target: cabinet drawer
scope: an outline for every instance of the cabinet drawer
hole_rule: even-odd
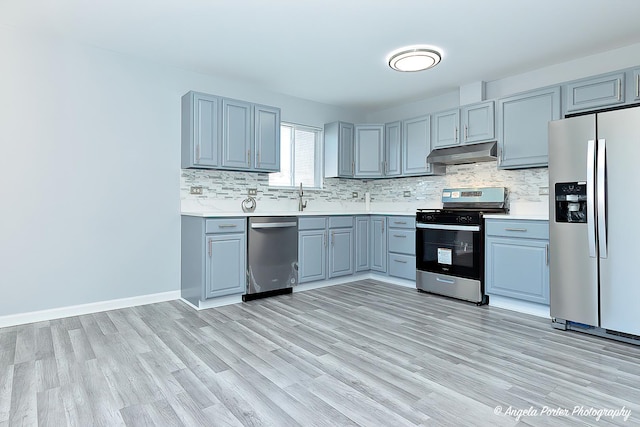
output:
[[[346,228],[353,227],[353,217],[351,216],[332,216],[330,217],[329,218],[329,228]]]
[[[391,276],[398,277],[410,280],[415,280],[416,276],[416,265],[415,256],[402,255],[398,254],[389,254],[389,275]]]
[[[548,221],[540,220],[486,220],[486,234],[490,236],[497,236],[523,238],[540,239],[547,240],[549,237],[549,230]]]
[[[392,216],[388,218],[388,228],[394,228],[415,229],[415,217],[400,217]]]
[[[245,233],[245,226],[246,222],[245,218],[221,218],[219,219],[207,219],[205,225],[205,232],[208,233]]]
[[[327,217],[298,217],[298,230],[306,230],[325,229],[327,222]]]
[[[415,230],[393,229],[389,229],[388,233],[388,248],[389,252],[400,253],[410,255],[415,255]]]

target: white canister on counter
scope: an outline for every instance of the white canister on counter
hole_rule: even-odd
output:
[[[365,211],[370,211],[370,203],[371,201],[370,194],[369,192],[365,192]]]

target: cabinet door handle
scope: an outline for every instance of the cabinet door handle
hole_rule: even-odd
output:
[[[400,263],[407,264],[407,261],[400,260],[396,259],[394,259],[394,262]]]
[[[468,138],[468,125],[465,125],[465,142]]]
[[[218,228],[236,228],[237,226],[237,224],[222,224],[218,225]]]
[[[549,265],[549,245],[547,242],[545,250],[545,264],[548,265]]]
[[[352,162],[352,175],[355,175],[355,162]]]
[[[640,72],[638,72],[638,74],[636,76],[636,97],[639,98],[640,98]]]
[[[198,162],[199,164],[200,158],[200,145],[198,145],[200,144],[196,145],[196,162]]]
[[[250,166],[250,154],[251,150],[249,150],[251,149],[247,150],[247,165]]]
[[[455,142],[458,142],[458,128],[459,127],[455,126],[454,139]]]
[[[405,221],[394,221],[394,224],[399,225],[405,225],[408,223]]]
[[[323,234],[323,244],[325,248],[327,245],[327,233],[326,230]]]
[[[385,224],[383,220],[381,230],[381,234],[384,234],[385,228]]]
[[[622,84],[621,79],[618,79],[617,84],[618,82],[618,94],[617,98],[619,102],[621,100],[621,96]]]
[[[331,234],[331,246],[334,246],[335,234],[336,233],[332,231]]]
[[[505,228],[505,231],[521,232],[525,232],[528,230],[525,228]]]
[[[381,162],[381,169],[382,173],[385,173],[386,175],[386,171],[385,162]]]
[[[261,162],[260,157],[260,151],[258,151],[257,154],[257,166],[259,166]]]
[[[400,235],[394,234],[393,237],[400,238],[406,238],[406,235]]]
[[[208,245],[208,254],[211,259],[212,256],[212,241],[214,240],[210,239],[209,238]]]

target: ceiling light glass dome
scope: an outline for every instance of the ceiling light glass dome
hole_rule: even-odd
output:
[[[441,53],[432,47],[428,46],[408,46],[396,50],[390,53],[387,59],[390,67],[396,71],[407,72],[413,72],[425,70],[433,67],[441,61]]]

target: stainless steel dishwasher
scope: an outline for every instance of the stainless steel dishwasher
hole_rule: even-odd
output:
[[[298,283],[298,224],[297,217],[250,217],[248,224],[248,243],[247,292],[242,297],[243,302],[259,298],[290,293],[292,292],[292,287]]]

